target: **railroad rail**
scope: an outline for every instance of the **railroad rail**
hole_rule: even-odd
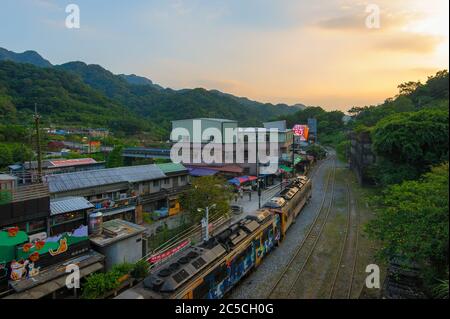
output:
[[[316,212],[316,216],[313,221],[300,245],[296,249],[293,255],[286,266],[270,289],[266,298],[269,299],[275,297],[289,297],[305,268],[310,258],[321,235],[330,213],[333,202],[336,167],[336,158],[334,156],[329,159],[333,161],[333,166],[332,170],[328,175],[326,183],[326,188],[321,203]],[[289,272],[296,268],[298,269],[294,280],[288,278]],[[324,209],[325,202],[330,188],[331,188],[331,195],[328,206]],[[300,265],[300,268],[292,266],[295,264]],[[313,177],[318,170],[318,169],[314,173]],[[286,287],[290,287],[287,290]]]
[[[355,271],[357,262],[359,234],[359,213],[356,208],[353,215],[354,199],[351,192],[348,180],[346,184],[347,188],[347,218],[345,236],[341,249],[337,266],[332,282],[329,294],[329,299],[350,299],[352,294]],[[336,289],[338,283],[340,283],[340,289]],[[352,236],[352,232],[354,236],[351,241]]]

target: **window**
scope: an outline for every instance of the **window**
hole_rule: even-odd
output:
[[[209,287],[208,283],[204,282],[203,282],[193,290],[193,298],[196,299],[204,299],[207,295],[209,291]]]
[[[44,220],[37,220],[39,221],[35,221],[29,222],[28,227],[28,233],[34,233],[47,230],[46,229],[46,221]]]
[[[164,185],[169,185],[170,183],[170,179],[168,178],[166,179],[164,179]]]
[[[187,178],[186,176],[182,176],[181,175],[180,180],[182,183],[186,182]]]
[[[155,187],[159,187],[159,183],[160,184],[159,180],[154,180],[153,183],[154,188]]]

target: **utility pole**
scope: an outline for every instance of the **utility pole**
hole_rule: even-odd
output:
[[[42,155],[41,151],[40,132],[40,116],[37,111],[37,105],[35,102],[35,113],[34,117],[36,133],[36,145],[37,155],[38,175],[38,180],[37,178],[38,183],[42,182]]]
[[[209,235],[209,210],[216,207],[216,204],[214,204],[210,206],[206,206],[205,211],[205,217],[201,220],[202,226],[203,226],[205,230],[204,237],[204,242],[208,242],[210,238]],[[200,212],[204,210],[200,208],[196,209]]]
[[[295,135],[293,131],[292,133],[292,167],[293,173],[295,176]]]
[[[261,192],[260,183],[259,164],[259,141],[258,128],[256,128],[256,163],[257,179],[257,183],[258,201],[258,208],[261,209]]]

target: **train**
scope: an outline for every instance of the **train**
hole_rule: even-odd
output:
[[[285,238],[288,230],[312,196],[312,182],[307,176],[298,176],[282,191],[269,201],[259,210],[245,217],[213,236],[206,242],[186,248],[154,266],[147,277],[135,286],[123,292],[115,298],[119,299],[221,299],[247,275],[261,264],[266,256],[280,244]]]

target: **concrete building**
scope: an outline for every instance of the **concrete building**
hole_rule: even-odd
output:
[[[265,134],[265,143],[268,150],[269,136],[266,130],[275,129],[278,133],[278,154],[280,158],[288,161],[291,157],[292,151],[293,135],[292,130],[286,129],[286,121],[277,121],[264,123],[264,128],[255,128],[257,127],[246,128],[238,127],[237,121],[222,119],[215,119],[200,118],[172,121],[172,129],[183,129],[186,135],[172,136],[172,142],[183,146],[183,140],[191,152],[191,157],[189,163],[184,162],[184,164],[196,167],[204,167],[213,168],[221,165],[232,164],[239,165],[243,170],[242,174],[256,174],[256,159],[248,157],[252,154],[248,151],[256,148],[256,133],[261,134]],[[202,151],[207,143],[212,148],[218,146],[222,147],[221,162],[206,164],[203,160],[195,161],[192,155],[193,151],[198,150]],[[243,159],[240,161],[236,155],[237,147],[237,142],[241,142],[244,147]],[[210,135],[208,129],[215,129],[222,134],[222,138],[219,142]],[[201,134],[200,144],[195,145],[194,134],[194,128],[196,124]],[[234,133],[231,137],[226,135],[227,129],[232,129]],[[227,162],[226,159],[231,160],[231,162]]]
[[[143,234],[146,228],[118,219],[117,219],[106,222],[103,223],[103,230],[102,234],[95,236],[90,236],[91,243],[95,249],[105,256],[105,269],[107,270],[111,269],[114,265],[124,263],[134,263],[136,262],[146,255],[146,249],[143,238]]]

